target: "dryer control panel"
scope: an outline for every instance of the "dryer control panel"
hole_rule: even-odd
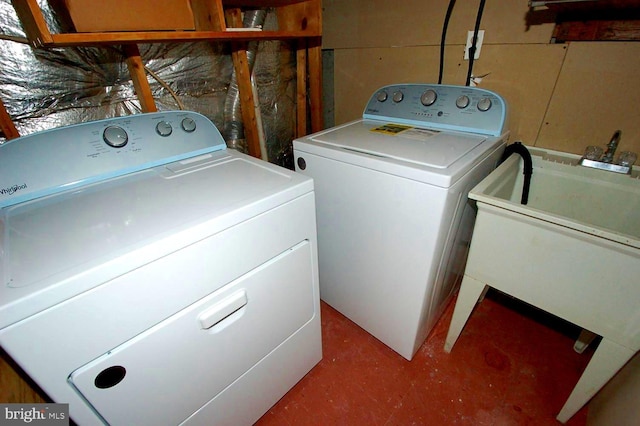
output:
[[[206,117],[198,113],[187,111],[167,111],[157,113],[139,114],[84,123],[47,130],[15,139],[0,146],[0,208],[85,185],[208,153],[226,149],[224,139],[213,123]]]
[[[476,87],[429,84],[396,84],[382,87],[375,92],[368,102],[363,115],[363,119],[371,119],[379,121],[397,123],[415,127],[423,127],[439,130],[449,130],[497,136],[502,135],[506,128],[506,116],[507,108],[504,99],[496,93]]]

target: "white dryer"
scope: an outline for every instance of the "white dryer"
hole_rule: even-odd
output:
[[[374,94],[367,104],[362,118],[294,141],[296,170],[314,179],[317,215],[321,298],[405,358],[411,360],[456,290],[463,272],[475,214],[467,198],[469,190],[494,169],[503,151],[508,135],[506,129],[507,105],[499,95],[476,87],[417,84],[400,84],[383,87]]]
[[[313,184],[310,178],[227,149],[220,134],[208,118],[193,112],[162,112],[84,123],[23,137],[0,146],[0,277],[0,345],[55,403],[70,403],[70,415],[77,424],[149,425],[172,424],[251,425],[321,359],[321,346],[315,215]]]

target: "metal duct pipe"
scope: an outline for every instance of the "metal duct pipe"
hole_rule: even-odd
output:
[[[247,144],[244,135],[244,128],[242,119],[240,97],[235,68],[232,74],[224,108],[224,124],[223,135],[229,148],[232,148],[245,153],[247,152]],[[246,11],[243,20],[243,27],[248,28],[254,28],[263,26],[267,12],[261,8],[260,10]],[[247,57],[250,74],[252,72],[258,48],[258,41],[253,41],[248,43]]]

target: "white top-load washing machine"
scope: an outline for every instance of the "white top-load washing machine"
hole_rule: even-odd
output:
[[[260,417],[321,359],[321,345],[313,182],[310,178],[227,149],[220,134],[208,118],[193,112],[162,112],[84,123],[23,137],[0,146],[0,277],[0,345],[55,403],[70,403],[70,415],[77,424],[150,425],[191,424],[214,425],[249,425]]]
[[[321,298],[340,312],[407,359],[411,360],[444,309],[449,298],[455,291],[463,272],[474,219],[474,211],[467,198],[468,191],[494,169],[503,151],[508,133],[505,129],[507,107],[500,95],[475,87],[422,84],[400,84],[383,87],[374,94],[367,104],[362,118],[294,141],[296,170],[314,179],[317,214]]]

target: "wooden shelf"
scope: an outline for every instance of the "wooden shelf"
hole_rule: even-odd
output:
[[[302,31],[295,32],[269,31],[178,31],[158,31],[156,32],[118,32],[96,33],[76,33],[52,34],[50,41],[43,42],[37,46],[47,48],[52,47],[95,46],[119,44],[183,42],[208,41],[241,41],[264,40],[277,40],[296,39],[320,36]]]
[[[154,30],[126,31],[52,33],[47,25],[42,12],[36,0],[13,1],[14,7],[23,25],[30,43],[37,48],[81,46],[96,46],[114,44],[209,41],[241,41],[295,39],[321,37],[321,13],[320,0],[217,0],[205,4],[204,0],[191,0],[196,30],[158,31]],[[278,14],[280,29],[276,31],[248,31],[236,30],[233,25],[229,26],[225,23],[224,11],[230,9],[255,8],[266,8],[275,7]]]
[[[185,6],[193,16],[193,30],[156,30],[151,26],[156,22],[151,19],[146,20],[144,29],[127,31],[89,31],[97,28],[90,25],[87,32],[72,31],[56,33],[51,32],[36,0],[13,0],[12,2],[31,45],[36,48],[122,45],[127,59],[127,64],[143,112],[156,111],[155,105],[144,70],[143,62],[137,47],[137,43],[166,43],[206,41],[231,43],[232,56],[240,91],[240,96],[249,154],[261,157],[249,69],[246,57],[247,42],[257,40],[295,40],[298,85],[296,137],[322,129],[321,80],[321,37],[322,31],[321,0],[186,0]],[[275,8],[278,18],[279,29],[275,31],[265,31],[243,30],[241,17],[244,9]],[[71,20],[71,14],[64,1],[58,1],[57,6]],[[68,27],[75,28],[74,22],[67,22]],[[311,118],[311,126],[307,125],[307,116]],[[115,21],[113,29],[120,22]],[[133,25],[139,25],[137,20]]]

